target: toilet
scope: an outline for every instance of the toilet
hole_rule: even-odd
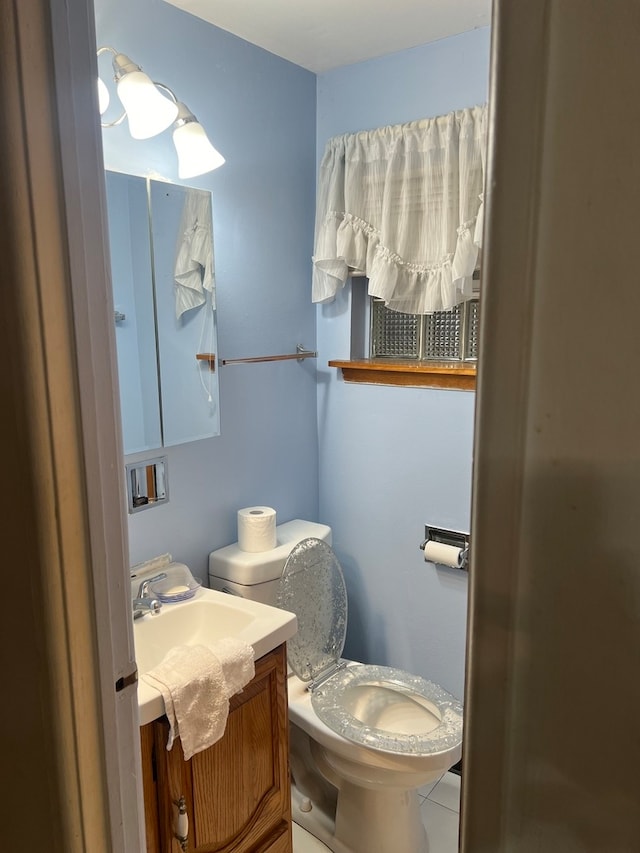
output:
[[[325,844],[333,853],[428,853],[428,843],[420,812],[418,789],[441,776],[460,759],[462,739],[462,704],[435,683],[395,668],[356,663],[342,658],[347,625],[347,597],[343,573],[331,546],[331,528],[297,519],[277,526],[277,547],[262,553],[244,552],[235,543],[209,554],[210,587],[296,612],[299,632],[288,642],[288,688],[293,820]]]

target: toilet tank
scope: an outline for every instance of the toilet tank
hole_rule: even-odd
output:
[[[303,539],[310,537],[319,538],[331,546],[331,528],[326,525],[296,519],[276,526],[276,547],[268,551],[255,553],[241,550],[236,543],[211,552],[209,556],[209,584],[211,588],[267,604],[276,605],[280,577],[285,563],[294,546]]]

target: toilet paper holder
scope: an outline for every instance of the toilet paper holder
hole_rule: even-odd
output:
[[[430,541],[460,549],[461,552],[459,564],[457,568],[464,571],[468,571],[469,567],[469,559],[470,537],[470,533],[429,525],[425,525],[425,538],[419,546],[423,552],[427,544]]]

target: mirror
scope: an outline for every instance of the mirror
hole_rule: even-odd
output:
[[[141,462],[133,463],[126,466],[126,476],[129,513],[137,512],[168,501],[168,481],[167,462],[165,456],[152,459],[147,459]]]
[[[131,453],[170,446],[218,435],[220,426],[216,355],[217,349],[211,198],[210,192],[114,172],[106,172],[106,186],[124,452]]]

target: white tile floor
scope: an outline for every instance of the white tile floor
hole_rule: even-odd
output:
[[[424,798],[422,802],[421,810],[429,841],[429,853],[455,853],[458,849],[458,841],[460,798],[460,775],[449,772],[433,785],[426,786],[419,792]]]
[[[420,789],[421,809],[429,840],[429,853],[455,853],[458,849],[458,836],[460,793],[460,777],[456,774],[448,772],[440,779]],[[328,849],[303,829],[294,824],[294,853],[327,853]]]

